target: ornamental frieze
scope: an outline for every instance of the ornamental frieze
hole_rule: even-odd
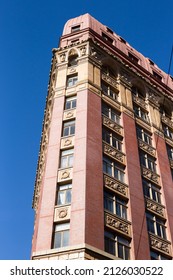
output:
[[[143,166],[142,167],[142,174],[143,176],[157,184],[159,184],[159,175],[146,168]]]
[[[54,219],[55,222],[62,221],[62,220],[66,220],[70,219],[70,211],[71,213],[70,209],[70,205],[68,205],[64,207],[60,206],[55,206]]]
[[[154,201],[152,200],[146,199],[146,206],[147,210],[149,210],[156,213],[157,214],[163,217],[164,217],[164,206],[158,204]]]
[[[103,144],[103,152],[108,155],[112,157],[120,162],[124,164],[125,161],[124,154],[121,152],[112,147],[111,146],[104,143]]]
[[[153,92],[154,91],[149,90],[148,94],[148,98],[151,103],[152,103],[157,107],[159,107],[160,96]]]
[[[67,180],[72,179],[72,168],[69,168],[65,169],[60,169],[58,172],[58,182],[64,181]]]
[[[147,104],[144,102],[146,101],[141,98],[137,96],[133,95],[133,101],[137,104],[144,108],[145,110],[147,108]]]
[[[122,195],[127,197],[127,190],[128,192],[127,188],[129,188],[125,185],[121,183],[115,179],[111,178],[108,176],[104,174],[104,186],[109,188],[115,191],[116,192],[120,193]]]
[[[103,72],[101,77],[102,79],[103,80],[110,85],[118,90],[117,88],[117,84],[116,80],[111,77],[108,75],[104,73]]]
[[[151,247],[154,247],[152,248],[157,249],[165,253],[170,254],[170,242],[165,240],[163,240],[150,234],[150,243]]]
[[[173,121],[168,118],[169,117],[163,116],[162,117],[162,122],[163,122],[170,127],[173,128]]]
[[[122,135],[122,127],[121,126],[117,124],[113,121],[105,116],[103,116],[103,124],[107,126],[119,134]]]
[[[155,156],[155,149],[151,146],[147,144],[148,143],[141,141],[143,140],[138,139],[139,147],[140,148],[142,149],[153,156]]]
[[[130,236],[130,224],[129,226],[128,222],[122,220],[118,217],[114,215],[108,214],[110,213],[105,212],[105,224],[106,226],[119,231],[125,234]]]

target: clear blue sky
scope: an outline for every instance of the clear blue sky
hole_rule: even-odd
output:
[[[31,207],[41,132],[50,67],[52,48],[57,47],[65,22],[69,19],[88,12],[94,17],[123,37],[137,50],[153,60],[161,68],[167,73],[173,39],[172,19],[173,15],[173,0],[147,0],[143,1],[131,0],[118,1],[114,0],[68,0],[64,1],[56,0],[0,0],[0,91],[1,99],[0,118],[1,122],[0,127],[0,177],[1,181],[0,200],[0,259],[30,259],[30,254],[33,229],[34,212]]]

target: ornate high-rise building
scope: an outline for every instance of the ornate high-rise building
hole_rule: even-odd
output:
[[[35,211],[35,221],[32,245],[32,259],[133,259],[172,259],[173,231],[173,78],[165,73],[150,59],[145,57],[128,44],[126,40],[116,34],[108,27],[102,24],[88,14],[70,20],[65,24],[58,48],[53,49],[53,53],[48,92],[45,111],[33,202],[33,207]]]

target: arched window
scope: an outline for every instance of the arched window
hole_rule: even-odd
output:
[[[75,66],[78,64],[78,55],[76,54],[69,56],[68,63],[68,67]]]

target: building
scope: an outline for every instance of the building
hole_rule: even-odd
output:
[[[32,259],[139,259],[172,259],[173,229],[173,77],[164,73],[151,59],[146,58],[132,47],[121,37],[89,15],[89,13],[70,20],[65,24],[59,47],[53,50],[51,70],[43,126],[33,202],[33,207],[36,211],[32,249]]]

